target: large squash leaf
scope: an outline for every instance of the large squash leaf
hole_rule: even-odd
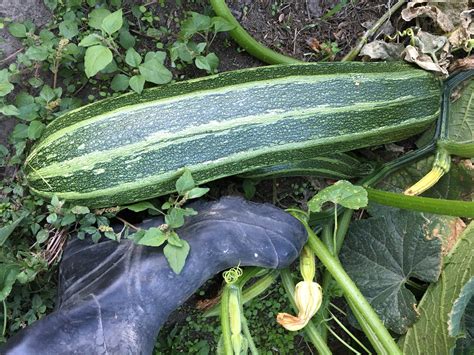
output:
[[[439,223],[437,217],[403,210],[387,209],[381,215],[364,220],[356,221],[352,223],[341,252],[341,260],[345,269],[377,312],[387,327],[397,333],[402,334],[416,321],[417,317],[415,296],[405,287],[406,282],[412,277],[428,282],[436,281],[441,271],[441,242],[434,232]]]
[[[473,251],[474,241],[474,223],[471,222],[458,241],[456,245],[447,257],[445,262],[445,266],[438,282],[431,284],[417,308],[421,318],[409,329],[402,342],[403,354],[425,354],[428,348],[431,355],[450,354],[456,343],[456,336],[460,334],[458,322],[454,319],[459,302],[463,302],[461,293],[466,284],[474,275],[474,255]],[[472,320],[464,317],[465,327],[469,321],[472,329]],[[452,336],[449,334],[450,324]],[[470,301],[467,307],[471,307]],[[465,292],[469,293],[468,288]]]
[[[450,113],[448,129],[448,140],[460,143],[474,143],[474,81],[471,81],[463,90],[460,97],[450,105]]]

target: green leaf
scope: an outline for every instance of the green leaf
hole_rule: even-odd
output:
[[[44,46],[33,46],[29,47],[25,53],[25,54],[28,58],[29,59],[33,61],[42,61],[46,60],[49,54],[48,50],[49,49]]]
[[[75,215],[71,213],[66,213],[61,219],[61,226],[66,226],[72,224],[76,221],[76,217]]]
[[[155,207],[152,203],[145,201],[141,202],[140,202],[130,205],[121,207],[121,210],[126,209],[130,210],[134,212],[140,212],[145,211],[149,209],[157,211],[159,211],[159,209]]]
[[[165,216],[165,223],[174,229],[178,228],[184,225],[184,222],[185,212],[183,209],[179,208],[170,208]]]
[[[213,72],[216,69],[218,65],[218,59],[216,55],[212,53],[211,53],[206,56],[206,57],[202,56],[199,56],[195,58],[195,64],[197,68],[205,70],[209,73]]]
[[[195,60],[194,58],[194,64],[196,64],[196,68],[197,67],[206,71],[209,72],[211,71],[211,66],[207,61],[206,57],[203,57],[201,54],[198,58],[197,56]]]
[[[84,62],[86,75],[89,78],[93,76],[103,69],[110,63],[112,62],[113,57],[112,52],[108,48],[101,45],[98,45],[87,48]]]
[[[46,219],[48,223],[53,224],[57,221],[58,217],[56,213],[52,213],[48,215]]]
[[[184,243],[183,242],[179,237],[177,233],[173,231],[172,230],[169,234],[168,239],[168,243],[174,246],[178,247],[182,247]]]
[[[188,48],[187,44],[181,41],[175,41],[169,50],[170,54],[170,58],[172,62],[175,62],[178,58],[182,61],[186,63],[192,63],[194,56],[194,55],[190,49]]]
[[[188,199],[193,199],[198,198],[206,194],[209,190],[209,188],[204,188],[197,187],[193,188],[189,191],[188,191],[186,195]]]
[[[58,195],[53,195],[51,199],[51,202],[50,202],[52,206],[56,208],[60,207],[60,201],[58,197],[56,196]]]
[[[139,239],[134,241],[138,244],[155,247],[157,247],[163,244],[166,240],[166,235],[159,228],[153,227],[145,231],[144,236]]]
[[[166,53],[161,51],[157,51],[155,52],[151,51],[146,53],[144,61],[147,62],[156,59],[160,64],[164,64],[166,57]]]
[[[28,126],[24,124],[17,124],[14,129],[12,133],[12,138],[15,140],[20,140],[28,137]]]
[[[416,321],[417,315],[415,308],[417,302],[414,296],[405,286],[406,281],[413,277],[426,282],[436,282],[441,271],[441,241],[437,237],[439,222],[436,216],[425,216],[421,214],[403,210],[391,210],[383,216],[352,222],[341,252],[341,261],[345,269],[389,329],[399,334],[403,334]]]
[[[0,247],[3,246],[6,241],[16,228],[19,224],[26,216],[27,215],[22,215],[22,216],[15,220],[15,221],[8,225],[6,225],[0,228]]]
[[[14,89],[14,87],[9,81],[9,74],[7,69],[4,69],[0,70],[0,96],[5,96],[9,93]]]
[[[472,79],[469,84],[464,88],[459,98],[455,102],[450,105],[448,127],[448,140],[460,143],[474,143],[474,82]]]
[[[4,105],[0,107],[0,113],[6,116],[14,116],[19,115],[19,112],[15,105]]]
[[[207,44],[206,42],[195,43],[194,41],[189,41],[187,44],[187,46],[191,52],[194,52],[194,54],[198,54],[202,53],[205,49]]]
[[[89,47],[94,45],[101,44],[101,37],[98,35],[94,33],[92,34],[90,34],[83,38],[78,45],[82,47]]]
[[[55,99],[56,95],[56,94],[52,88],[48,85],[44,85],[40,92],[40,97],[47,103]]]
[[[180,35],[185,38],[190,38],[195,34],[199,32],[204,32],[208,31],[211,27],[211,18],[207,16],[194,12],[190,12],[191,17],[189,17],[182,23],[181,28]]]
[[[145,79],[143,75],[135,75],[130,78],[129,83],[130,87],[136,92],[140,94],[143,90],[144,85],[145,83]]]
[[[141,64],[142,60],[141,56],[136,51],[134,48],[129,48],[126,53],[125,62],[132,67],[136,68]]]
[[[112,80],[111,83],[111,89],[117,92],[118,91],[124,91],[128,88],[129,84],[129,78],[127,75],[121,74],[116,74]]]
[[[185,264],[186,259],[189,253],[190,248],[188,243],[184,240],[181,240],[183,244],[181,248],[168,243],[163,249],[165,257],[166,257],[171,268],[178,275],[182,270]]]
[[[177,191],[179,195],[184,196],[186,192],[187,192],[194,188],[195,187],[195,183],[191,173],[190,170],[186,169],[182,175],[177,179],[175,186]]]
[[[22,38],[26,37],[27,32],[26,27],[24,24],[18,23],[13,23],[8,26],[8,29],[11,35],[18,38]]]
[[[172,73],[162,64],[160,63],[158,59],[152,59],[139,66],[139,70],[141,74],[142,74],[146,81],[151,82],[157,84],[165,84],[171,81],[172,77]]]
[[[242,186],[244,193],[245,198],[249,200],[253,198],[256,192],[256,184],[257,184],[254,180],[250,179],[244,179]]]
[[[101,28],[102,23],[105,17],[107,17],[111,12],[107,9],[103,8],[99,8],[91,11],[88,16],[89,21],[88,22],[89,26],[92,28],[100,30]]]
[[[366,190],[362,187],[353,185],[349,182],[345,180],[340,180],[334,184],[321,190],[308,202],[308,207],[311,212],[320,212],[324,203],[329,202],[340,205],[347,208],[356,210],[357,209],[367,206],[368,203]]]
[[[114,33],[119,31],[123,24],[123,17],[122,9],[120,9],[104,17],[101,25],[101,29],[110,35]]]
[[[474,276],[474,255],[473,251],[474,239],[474,222],[471,222],[462,234],[454,247],[448,255],[445,261],[443,271],[438,282],[431,284],[421,300],[417,308],[420,315],[420,319],[408,331],[401,343],[404,354],[418,354],[425,353],[427,349],[436,349],[436,353],[441,354],[450,354],[456,343],[456,337],[450,336],[449,331],[450,324],[454,325],[450,319],[456,302],[462,295],[463,289]]]
[[[10,293],[19,273],[20,273],[20,269],[17,265],[13,264],[0,264],[0,301],[4,301]]]
[[[119,38],[119,42],[121,46],[125,49],[128,49],[134,47],[136,42],[135,37],[132,35],[131,35],[129,31],[123,29],[120,31]]]
[[[43,243],[48,239],[49,235],[48,231],[44,229],[40,229],[36,235],[36,242],[39,244]]]
[[[57,5],[58,5],[57,0],[44,0],[44,3],[47,8],[52,11],[54,11],[56,9]]]
[[[59,25],[59,30],[61,35],[66,38],[71,39],[75,37],[79,33],[78,26],[76,21],[62,21]]]
[[[213,26],[215,34],[216,33],[229,31],[235,28],[235,26],[231,23],[222,17],[216,16],[217,17],[213,17],[211,21],[211,25]]]
[[[74,206],[71,210],[72,213],[77,214],[85,214],[90,213],[90,211],[88,207],[84,206]]]
[[[31,122],[28,128],[28,138],[32,140],[38,139],[41,135],[46,125],[39,121],[36,120]]]

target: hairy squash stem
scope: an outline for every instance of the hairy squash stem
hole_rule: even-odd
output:
[[[373,331],[377,336],[384,347],[390,354],[395,355],[402,354],[400,350],[388,331],[376,313],[349,276],[345,271],[337,258],[332,255],[325,245],[315,234],[306,221],[300,219],[307,231],[309,237],[308,242],[314,253],[332,275],[343,291],[346,298],[352,299],[354,305],[363,315]]]
[[[418,195],[424,192],[432,187],[440,180],[442,176],[449,172],[451,163],[451,157],[445,149],[438,147],[433,165],[431,170],[424,176],[418,181],[410,187],[404,191],[404,195],[414,196]]]
[[[224,1],[226,0],[209,0],[215,13],[229,22],[235,27],[231,30],[229,32],[232,38],[243,48],[250,54],[264,62],[270,64],[287,64],[302,63],[298,60],[278,53],[263,45],[250,36],[234,17]]]
[[[387,352],[377,336],[374,332],[370,325],[367,321],[362,313],[358,309],[354,303],[350,298],[347,298],[347,302],[353,313],[358,323],[378,355],[388,355],[389,353]]]
[[[318,351],[320,355],[328,355],[332,354],[325,340],[322,338],[313,322],[309,320],[309,323],[305,326],[304,330],[309,339]],[[294,310],[298,312],[294,299],[294,295],[295,285],[291,277],[291,274],[288,269],[281,269],[280,272],[281,280],[291,304]]]
[[[227,283],[223,289],[221,299],[220,313],[221,325],[222,339],[224,354],[228,355],[229,354],[233,354],[233,350],[232,346],[230,325],[229,308],[229,293],[230,293]]]
[[[243,308],[241,308],[241,312],[242,316],[241,320],[242,322],[242,331],[248,342],[248,346],[252,355],[258,355],[259,353],[257,348],[254,342],[248,327],[248,323],[247,320],[244,315]]]
[[[366,188],[369,200],[384,205],[400,208],[429,213],[459,217],[474,218],[474,202],[440,199],[415,196],[408,196],[397,193],[389,192],[370,188]]]

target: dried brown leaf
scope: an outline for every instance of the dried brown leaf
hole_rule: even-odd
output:
[[[314,51],[318,53],[320,51],[321,47],[320,48],[320,43],[316,38],[312,37],[310,38],[308,38],[306,42],[307,42],[308,46]]]
[[[403,44],[397,43],[387,43],[381,40],[377,40],[367,44],[361,49],[360,56],[367,56],[372,59],[393,60],[399,60],[404,48]]]
[[[449,37],[449,41],[453,47],[461,48],[463,47],[467,49],[467,44],[468,42],[474,34],[474,9],[470,10],[464,11],[460,14],[460,26],[451,33]]]
[[[450,233],[448,236],[443,239],[443,242],[442,253],[444,256],[449,254],[449,253],[456,244],[460,236],[466,228],[466,225],[462,219],[458,218],[456,218],[449,223],[449,227]]]
[[[447,38],[444,36],[439,36],[431,34],[431,33],[420,30],[419,29],[416,35],[415,40],[419,49],[423,52],[421,53],[434,55],[437,52],[444,47],[447,42]]]
[[[451,32],[454,28],[453,24],[449,17],[436,6],[432,5],[428,5],[416,6],[419,4],[423,4],[427,2],[423,0],[416,0],[408,3],[406,8],[402,10],[401,14],[403,19],[408,22],[418,17],[428,17],[432,19],[444,32]]]
[[[442,73],[444,75],[449,75],[446,69],[442,67],[438,64],[434,62],[432,58],[428,55],[419,53],[418,49],[410,45],[408,45],[403,52],[404,56],[404,60],[416,64],[422,68],[426,70]]]

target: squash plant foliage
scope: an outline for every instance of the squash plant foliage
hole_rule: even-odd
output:
[[[109,103],[122,101],[113,97],[118,93],[132,91],[143,96],[127,96],[137,100],[148,101],[144,87],[165,84],[183,77],[186,67],[194,66],[203,73],[216,73],[220,61],[211,48],[219,32],[235,30],[236,25],[227,18],[189,12],[182,18],[166,18],[181,25],[174,38],[148,4],[122,8],[120,1],[61,1],[47,0],[46,4],[54,11],[53,23],[40,30],[30,22],[5,24],[11,34],[22,41],[25,48],[10,65],[0,71],[0,112],[17,120],[9,146],[0,146],[0,162],[5,173],[0,186],[0,299],[3,303],[4,330],[2,340],[46,314],[54,305],[54,272],[68,234],[98,240],[103,237],[118,240],[129,238],[142,245],[162,246],[173,270],[178,274],[184,266],[189,247],[177,230],[194,211],[184,205],[186,201],[203,196],[209,190],[195,185],[215,178],[184,170],[169,177],[167,187],[160,194],[176,191],[169,199],[148,201],[110,208],[104,204],[66,203],[61,195],[52,193],[46,198],[31,194],[25,178],[25,172],[47,187],[49,178],[36,159],[25,160],[25,154],[44,133],[61,122],[57,117],[64,114],[74,117],[74,110],[82,106],[81,95],[89,102],[110,96]],[[330,335],[353,349],[372,347],[377,351],[399,352],[391,336],[405,352],[420,353],[433,346],[446,351],[468,349],[472,344],[472,261],[472,224],[464,231],[466,219],[396,209],[375,204],[364,188],[342,181],[318,192],[311,200],[307,191],[298,197],[292,212],[308,224],[315,253],[319,260],[317,276],[323,291],[322,307],[304,329],[310,342],[322,353],[328,353],[327,339]],[[404,138],[424,129],[436,119],[438,107],[432,104],[441,93],[438,82],[426,73],[412,69],[394,70],[400,95],[405,95],[416,79],[421,89],[411,93],[413,102],[397,108],[398,96],[388,105],[388,97],[377,88],[377,80],[353,81],[351,76],[370,67],[362,63],[323,66],[329,75],[336,68],[349,74],[342,79],[332,78],[348,85],[349,81],[359,90],[368,87],[367,95],[379,95],[380,107],[370,106],[369,100],[352,102],[362,113],[380,117],[389,110],[412,111],[414,117],[397,116],[399,120],[385,131],[386,140],[377,134],[361,139],[352,139],[348,130],[345,151]],[[317,158],[321,165],[293,167],[284,164],[292,157],[266,152],[283,165],[283,176],[290,171],[312,171],[319,176],[347,179],[372,174],[373,163],[366,172],[361,154],[333,153],[335,145],[327,146],[328,155]],[[474,128],[474,87],[471,81],[451,106],[450,117],[444,141],[448,146],[472,144]],[[453,200],[472,200],[472,160],[454,160],[449,171],[433,189],[427,191],[423,196]],[[381,182],[377,186],[396,193],[416,182],[432,165],[429,159],[407,165]],[[133,224],[121,217],[124,209],[137,213],[163,216],[163,227],[135,231]],[[368,339],[358,339],[347,329],[347,322],[340,322],[330,301],[343,295],[352,312],[347,319],[366,333]],[[275,273],[256,280],[257,290],[241,282],[242,304],[276,280]],[[284,69],[260,69],[276,79],[288,77],[290,71],[311,70],[311,65]],[[260,194],[258,180],[269,175],[259,170],[248,176],[243,185]],[[239,75],[247,83],[245,73],[221,75],[229,81],[219,84],[219,79],[203,79],[200,83],[210,83],[221,90]],[[307,118],[296,109],[295,139],[300,138]],[[284,270],[281,279],[292,301],[293,275]],[[352,210],[366,208],[363,219],[351,222]],[[111,220],[119,217],[125,226],[119,232],[111,227]],[[331,114],[345,110],[348,98],[343,99]],[[416,124],[402,127],[400,122],[413,117]],[[357,128],[362,136],[371,128],[364,125]],[[319,153],[326,143],[322,140],[313,149]],[[349,343],[338,335],[340,331],[348,332]],[[293,84],[289,81],[282,84],[280,94]],[[263,124],[272,118],[259,111]],[[344,127],[334,127],[328,118],[328,127],[340,132]],[[258,272],[250,271],[248,279],[261,276]],[[263,140],[256,142],[264,150],[269,148]],[[174,84],[166,88],[182,88],[187,84]],[[151,39],[152,47],[142,41],[142,37]],[[324,181],[311,178],[314,187]],[[309,79],[299,84],[309,89]],[[217,349],[217,338],[208,348]],[[373,129],[384,128],[385,124],[379,122]],[[378,63],[372,68],[391,68]],[[278,142],[290,139],[289,133],[281,138]],[[379,69],[380,81],[387,74]],[[408,68],[394,63],[392,68]],[[256,84],[251,96],[259,92]],[[230,170],[228,176],[242,171]],[[368,302],[360,302],[359,294]],[[440,344],[441,337],[449,340]]]

